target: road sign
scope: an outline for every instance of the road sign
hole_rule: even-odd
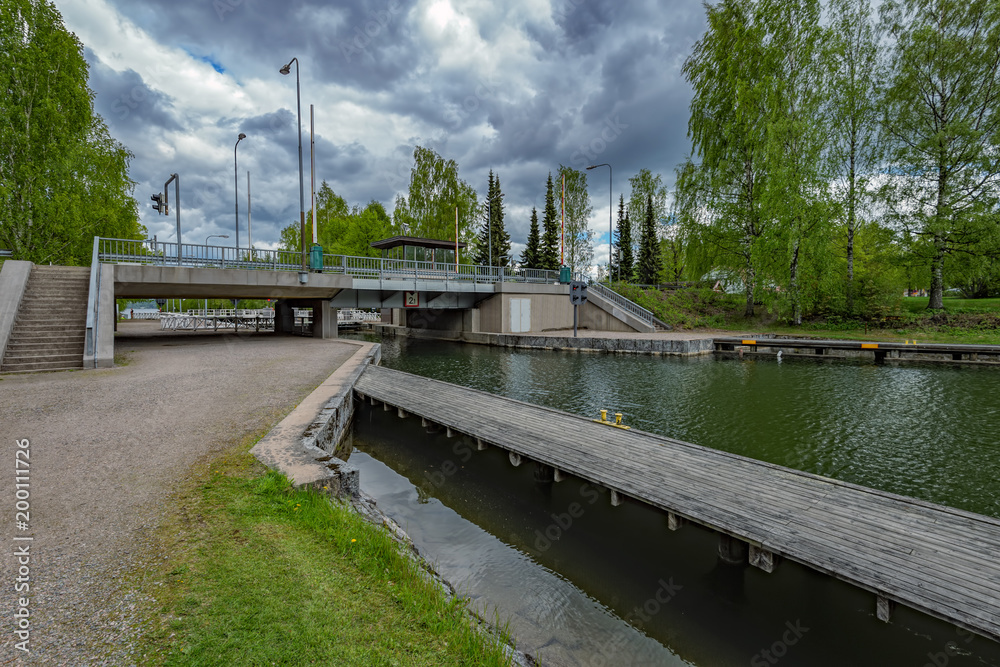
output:
[[[415,291],[404,291],[404,307],[410,308],[414,308],[419,307],[419,292]]]

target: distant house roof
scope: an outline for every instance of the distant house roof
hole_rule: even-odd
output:
[[[393,248],[404,246],[411,247],[420,247],[434,249],[455,249],[456,243],[452,241],[433,239],[405,236],[396,236],[377,241],[370,243],[371,247],[382,250],[387,250]],[[460,242],[457,244],[459,249],[465,249],[467,244]]]

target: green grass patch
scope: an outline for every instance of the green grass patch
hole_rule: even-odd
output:
[[[1000,298],[969,299],[945,297],[943,301],[945,311],[973,313],[1000,313]],[[913,313],[919,313],[926,310],[929,302],[929,297],[903,297],[901,306],[907,311]]]
[[[503,648],[473,627],[462,599],[449,598],[402,549],[385,528],[368,523],[346,505],[333,502],[317,492],[294,489],[283,475],[262,469],[248,453],[249,443],[210,463],[178,493],[177,510],[161,529],[162,550],[168,557],[146,585],[159,605],[143,641],[144,664],[159,665],[428,665],[508,665]]]
[[[903,298],[898,308],[867,317],[849,317],[833,314],[808,316],[800,326],[792,326],[762,304],[757,306],[757,315],[750,319],[743,317],[745,302],[742,294],[724,294],[707,289],[655,290],[617,283],[613,287],[616,291],[649,310],[676,330],[707,329],[737,332],[773,334],[807,338],[858,339],[885,341],[914,341],[943,343],[1000,345],[1000,299],[974,299],[944,298],[944,311],[927,311],[928,298],[913,297]]]

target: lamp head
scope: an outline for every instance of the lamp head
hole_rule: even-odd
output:
[[[591,170],[597,167],[599,165],[593,165],[586,167],[586,170]]]
[[[238,136],[238,141],[245,139],[248,136],[244,133],[240,133]]]
[[[282,75],[286,75],[290,74],[290,70],[291,62],[288,63],[288,64],[284,66],[279,70]]]

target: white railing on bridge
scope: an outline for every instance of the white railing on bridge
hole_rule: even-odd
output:
[[[258,331],[274,330],[274,309],[215,309],[211,310],[199,309],[193,309],[183,313],[160,313],[160,330],[211,330],[215,331],[231,329],[236,330],[242,329]]]
[[[277,250],[251,250],[219,246],[187,244],[149,240],[132,240],[101,238],[94,241],[99,244],[98,261],[105,263],[132,264],[279,271],[301,271],[301,254],[293,251]],[[555,283],[559,281],[559,272],[546,270],[459,264],[324,254],[322,272],[347,275],[361,279],[390,280],[411,279],[494,283],[504,282]]]

